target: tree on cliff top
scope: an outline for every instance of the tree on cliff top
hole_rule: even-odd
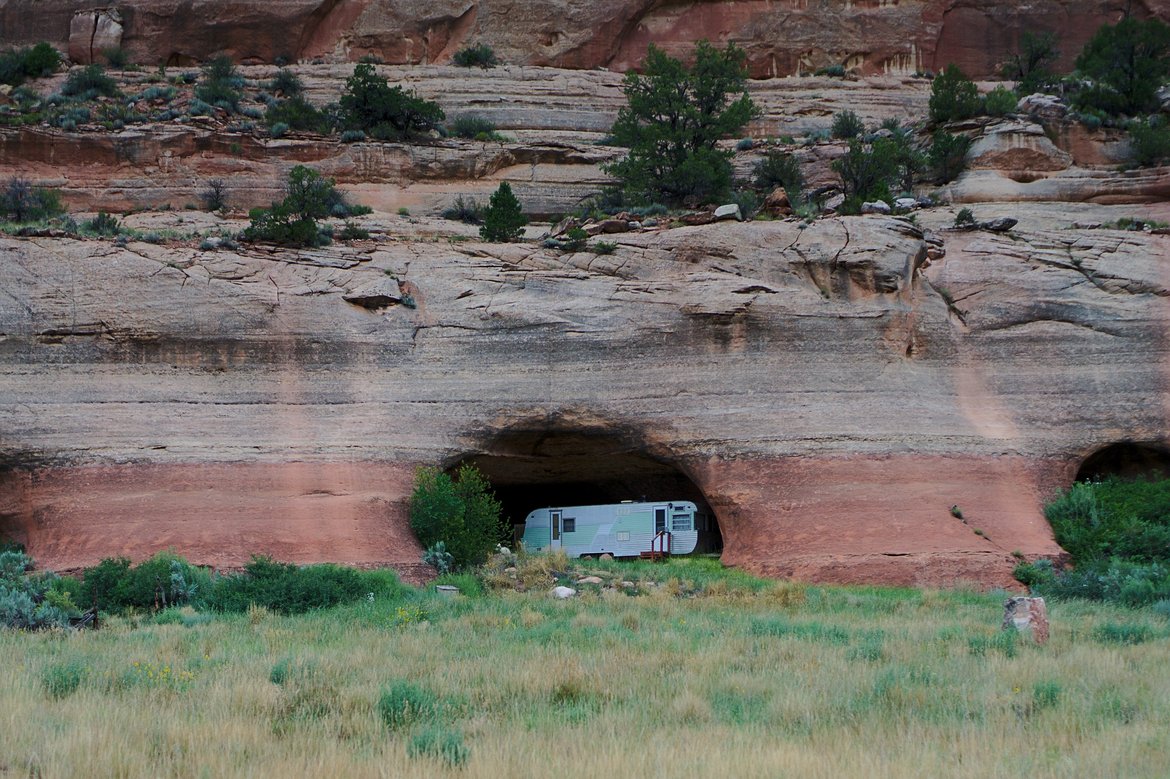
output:
[[[362,130],[377,140],[399,140],[422,134],[436,128],[444,118],[444,112],[436,103],[425,100],[397,86],[391,88],[386,79],[376,73],[372,64],[364,63],[355,66],[354,74],[346,81],[345,91],[339,100],[344,130]]]
[[[1104,110],[1110,113],[1131,115],[1158,110],[1157,91],[1170,75],[1170,27],[1156,19],[1141,20],[1127,18],[1115,25],[1103,25],[1081,52],[1076,62],[1077,71],[1097,82],[1078,96],[1078,103]]]
[[[622,87],[629,104],[620,111],[611,133],[616,143],[631,149],[624,159],[607,167],[607,172],[621,180],[625,193],[635,199],[694,205],[727,197],[731,182],[730,153],[716,149],[717,141],[741,130],[759,111],[746,92],[746,54],[731,43],[724,49],[713,48],[706,40],[698,43],[691,69],[651,44],[641,74],[627,73]]]

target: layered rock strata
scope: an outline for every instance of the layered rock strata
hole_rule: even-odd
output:
[[[1168,18],[1166,4],[1149,0],[1129,4],[1113,0],[1044,0],[1028,4],[955,0],[772,2],[754,0],[661,2],[654,0],[503,2],[499,0],[287,0],[277,3],[248,0],[216,1],[132,0],[99,7],[70,0],[9,0],[0,6],[0,44],[49,40],[82,62],[98,57],[105,45],[123,46],[138,63],[184,65],[226,52],[242,63],[317,59],[352,60],[371,55],[396,64],[448,63],[457,50],[472,43],[488,43],[505,62],[582,69],[603,67],[621,72],[640,63],[651,43],[677,55],[688,52],[696,40],[731,41],[745,49],[754,78],[805,74],[835,64],[867,74],[938,70],[953,61],[974,76],[989,76],[1016,49],[1022,31],[1053,30],[1061,35],[1062,66],[1067,67],[1101,23],[1116,23],[1124,13]]]
[[[1046,497],[1071,480],[1082,457],[1113,441],[1167,441],[1167,237],[1105,230],[1072,231],[1020,225],[1015,234],[945,233],[945,256],[905,219],[873,216],[799,222],[735,223],[620,235],[613,255],[559,254],[530,244],[486,245],[471,241],[385,240],[305,252],[282,250],[203,251],[175,246],[52,239],[0,239],[0,456],[0,532],[18,537],[46,567],[73,569],[117,553],[139,558],[169,546],[204,564],[236,565],[256,551],[291,559],[392,565],[416,577],[419,549],[406,527],[406,501],[415,467],[497,458],[512,490],[566,478],[557,468],[607,480],[618,457],[647,461],[646,484],[675,473],[714,509],[724,538],[724,560],[757,572],[815,580],[1010,586],[1014,556],[1060,555],[1040,510]],[[391,276],[416,304],[366,308],[345,298]]]

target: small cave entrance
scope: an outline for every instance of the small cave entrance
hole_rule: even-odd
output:
[[[1158,479],[1170,477],[1170,448],[1163,444],[1146,442],[1122,442],[1109,445],[1094,452],[1085,459],[1076,474],[1076,481],[1096,480],[1114,476],[1127,479],[1142,478],[1151,478]]]
[[[539,430],[511,430],[497,435],[479,452],[462,457],[450,465],[448,472],[453,473],[463,464],[473,465],[490,481],[507,517],[518,533],[522,533],[524,521],[529,512],[539,508],[615,504],[623,502],[690,501],[708,518],[708,528],[695,552],[721,552],[722,542],[717,517],[702,491],[680,467],[647,451],[645,445],[620,434],[592,431],[561,431]]]

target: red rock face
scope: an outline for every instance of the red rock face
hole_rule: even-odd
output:
[[[403,465],[365,463],[189,464],[177,465],[108,465],[43,469],[13,477],[0,490],[9,502],[18,494],[20,506],[0,510],[0,527],[30,550],[42,568],[72,570],[91,566],[105,557],[124,556],[139,561],[167,548],[177,550],[197,564],[229,569],[242,567],[254,553],[292,562],[339,561],[358,566],[393,567],[414,583],[427,575],[420,549],[406,521],[405,499],[409,495],[414,468]]]
[[[1024,6],[1007,2],[975,3],[962,0],[830,2],[746,0],[671,3],[637,0],[586,3],[578,1],[504,3],[499,0],[326,0],[293,0],[277,4],[248,0],[229,2],[157,0],[132,0],[118,6],[122,19],[121,43],[137,62],[183,65],[226,52],[243,63],[320,58],[351,61],[372,54],[391,64],[443,63],[467,43],[486,42],[508,63],[625,70],[640,63],[650,43],[682,56],[700,39],[736,43],[747,51],[752,77],[786,76],[838,63],[866,74],[940,69],[953,61],[974,77],[989,76],[1016,47],[1022,31],[1057,30],[1066,69],[1100,24],[1116,22],[1129,7],[1138,16],[1170,17],[1164,3],[1111,0],[1044,0]],[[14,0],[0,9],[0,44],[47,40],[83,53],[94,48],[84,38],[93,26],[74,22],[75,13],[91,11],[72,0]]]

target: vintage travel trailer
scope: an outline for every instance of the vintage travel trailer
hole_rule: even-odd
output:
[[[525,548],[532,551],[564,550],[568,556],[611,554],[615,557],[636,557],[659,553],[682,554],[706,550],[713,533],[713,520],[690,501],[658,501],[599,505],[543,508],[532,511],[526,517],[522,539]]]

